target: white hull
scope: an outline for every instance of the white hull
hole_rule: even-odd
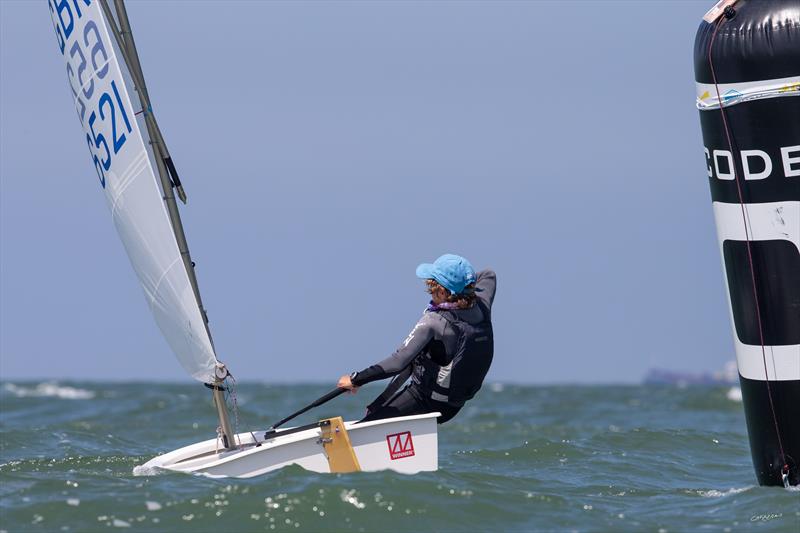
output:
[[[222,450],[218,440],[213,439],[190,445],[151,459],[143,467],[200,474],[212,477],[231,477],[248,478],[269,472],[292,464],[296,464],[312,472],[331,473],[331,468],[322,443],[320,428],[313,428],[286,435],[279,435],[263,441],[264,431],[253,433],[261,446],[256,446],[251,432],[236,435],[239,448],[230,451]],[[392,470],[407,474],[412,474],[423,471],[435,471],[438,467],[437,413],[392,418],[363,423],[345,422],[345,428],[362,471]]]

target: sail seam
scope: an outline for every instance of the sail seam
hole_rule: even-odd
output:
[[[116,60],[116,55],[112,52],[108,60],[103,63],[100,67],[94,70],[88,80],[84,84],[79,87],[80,93],[75,95],[75,102],[81,99],[80,94],[85,94],[84,90],[90,83],[99,82],[100,78],[96,75],[112,62],[112,61]]]
[[[133,161],[125,173],[118,177],[117,193],[114,197],[111,209],[112,217],[115,217],[119,201],[127,189],[135,180],[147,166],[147,154],[142,151]]]
[[[160,285],[170,270],[174,267],[177,262],[183,260],[179,255],[162,273],[154,287],[152,296],[150,301],[155,302],[155,297],[158,293]]]

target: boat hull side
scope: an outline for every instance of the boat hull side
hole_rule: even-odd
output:
[[[330,467],[321,441],[319,427],[262,441],[256,447],[252,433],[237,434],[237,441],[243,445],[234,451],[217,451],[218,442],[213,439],[190,445],[157,457],[147,462],[144,467],[199,474],[211,477],[230,477],[247,478],[260,475],[294,464],[313,472],[330,473]],[[393,418],[363,423],[347,422],[346,427],[355,453],[362,471],[391,470],[407,474],[438,470],[437,412],[428,414]],[[254,435],[263,435],[263,429]]]

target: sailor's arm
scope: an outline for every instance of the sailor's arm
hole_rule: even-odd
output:
[[[495,271],[488,269],[477,272],[477,277],[475,289],[476,295],[479,298],[487,305],[491,308],[495,296],[496,288],[496,276]]]
[[[434,330],[430,321],[430,317],[426,313],[415,326],[403,342],[393,354],[381,361],[357,373],[353,376],[342,376],[337,386],[341,388],[349,388],[357,387],[373,381],[389,378],[399,373],[409,365],[434,337]]]

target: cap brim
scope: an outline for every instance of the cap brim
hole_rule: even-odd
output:
[[[421,279],[433,279],[433,275],[434,265],[432,264],[424,263],[419,265],[416,269],[416,276]]]

